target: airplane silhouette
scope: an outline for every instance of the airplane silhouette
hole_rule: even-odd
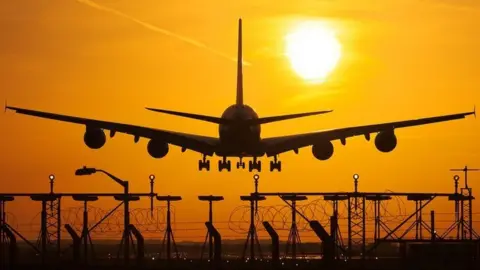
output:
[[[203,158],[198,162],[198,169],[210,171],[210,162],[206,157],[216,155],[223,158],[218,161],[218,170],[231,170],[231,162],[228,157],[240,158],[235,167],[245,169],[244,157],[251,157],[248,168],[250,172],[254,170],[261,171],[261,162],[257,158],[265,156],[274,158],[270,163],[270,171],[276,170],[281,171],[281,163],[278,159],[279,154],[290,151],[297,153],[300,148],[312,146],[312,155],[319,160],[327,160],[334,154],[334,147],[331,141],[340,140],[342,144],[346,145],[346,138],[363,135],[369,142],[371,133],[377,133],[375,140],[375,145],[378,150],[385,153],[393,151],[397,147],[396,129],[464,118],[469,115],[475,115],[475,109],[471,112],[394,122],[319,131],[308,133],[266,138],[261,138],[261,125],[279,121],[332,112],[331,110],[285,115],[266,117],[259,117],[253,109],[244,103],[243,94],[242,52],[242,20],[239,18],[238,39],[238,55],[236,99],[236,104],[229,106],[220,117],[216,117],[175,111],[151,108],[145,108],[153,111],[219,124],[219,138],[183,133],[138,126],[57,114],[9,106],[5,105],[5,109],[13,110],[17,113],[38,117],[85,125],[84,142],[90,149],[98,149],[105,145],[106,139],[105,130],[109,130],[111,138],[118,132],[134,135],[135,144],[139,141],[140,137],[150,139],[147,146],[147,150],[151,157],[159,159],[165,157],[169,151],[169,144],[181,147],[183,153],[188,149],[202,154]]]

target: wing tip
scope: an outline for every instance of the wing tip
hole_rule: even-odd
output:
[[[159,111],[157,109],[150,107],[145,107],[146,110],[153,111]]]
[[[5,100],[4,105],[4,113],[6,113],[8,109],[9,110],[14,110],[14,111],[18,110],[18,108],[10,106],[8,106],[8,102],[6,98]]]

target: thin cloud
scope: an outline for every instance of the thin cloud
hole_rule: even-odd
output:
[[[237,59],[219,51],[209,47],[203,43],[193,39],[180,35],[176,34],[165,29],[163,29],[133,17],[117,10],[101,5],[90,0],[77,0],[77,2],[87,5],[93,8],[107,12],[129,20],[142,26],[147,29],[175,38],[195,46],[206,50],[212,53],[232,61],[237,61]],[[243,61],[243,64],[248,66],[252,65],[246,61]]]

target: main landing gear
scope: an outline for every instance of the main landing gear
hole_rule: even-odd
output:
[[[238,163],[237,161],[236,167],[237,165],[237,169],[241,169],[239,168],[245,169],[245,162],[242,161],[242,157],[240,157],[240,161]]]
[[[224,169],[228,169],[226,170],[231,171],[231,161],[226,159],[226,157],[223,157],[223,160],[219,160],[218,163],[218,170],[221,171]]]
[[[199,160],[199,171],[203,171],[201,170],[206,169],[206,171],[209,171],[210,169],[210,161],[208,160],[206,160],[206,155],[203,155],[203,159],[201,160]]]
[[[278,161],[278,159],[276,155],[275,154],[273,162],[272,160],[271,162],[270,160],[270,170],[271,172],[275,170],[276,168],[280,173],[281,169],[281,161]]]
[[[254,157],[253,160],[249,161],[249,172],[253,172],[251,171],[256,170],[259,172],[261,172],[261,161],[257,161],[257,159],[258,158]]]

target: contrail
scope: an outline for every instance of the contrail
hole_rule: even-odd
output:
[[[94,2],[90,0],[77,0],[77,2],[87,5],[93,8],[111,13],[129,20],[138,24],[148,29],[168,36],[173,37],[195,46],[209,51],[217,55],[236,62],[238,60],[235,58],[227,55],[221,52],[211,48],[204,44],[200,42],[187,37],[176,34],[164,29],[155,26],[148,23],[135,18],[119,11],[108,7],[103,6]],[[252,64],[245,61],[242,61],[243,64],[248,66]]]

